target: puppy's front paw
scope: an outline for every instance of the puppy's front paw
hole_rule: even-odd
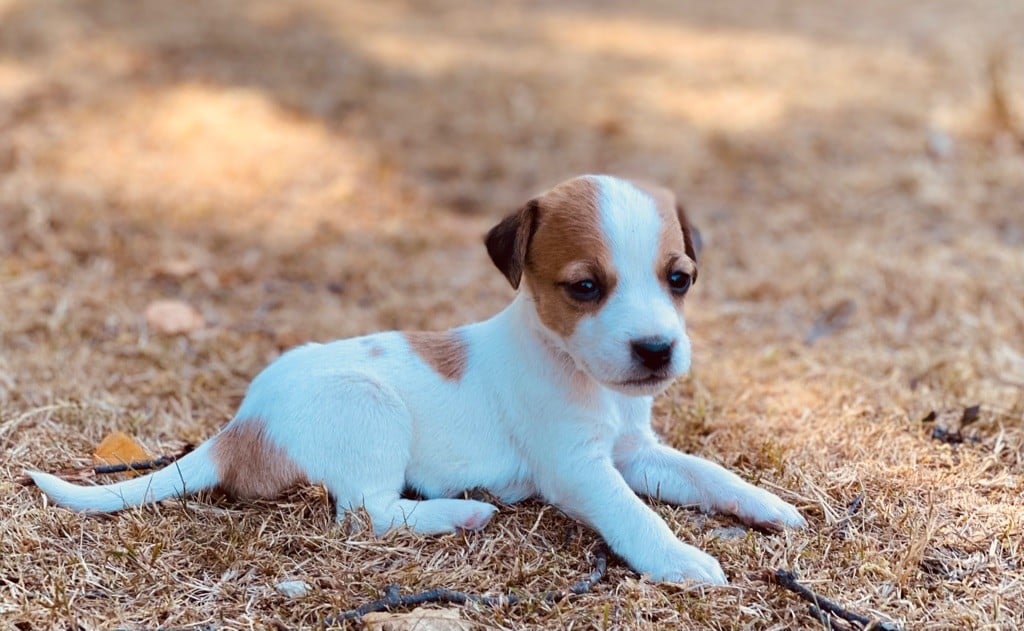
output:
[[[708,554],[696,548],[680,542],[676,548],[658,556],[656,567],[641,571],[649,575],[652,580],[660,582],[681,583],[691,582],[700,584],[717,585],[727,584],[727,578],[717,560]]]
[[[772,493],[751,485],[746,484],[735,490],[732,497],[723,508],[724,512],[732,514],[748,525],[771,530],[780,530],[784,528],[802,528],[807,526],[807,522],[796,508]]]

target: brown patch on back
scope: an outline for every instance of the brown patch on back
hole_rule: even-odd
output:
[[[228,425],[214,440],[212,455],[220,480],[220,487],[231,495],[244,498],[273,498],[288,488],[307,480],[301,470],[286,454],[282,448],[272,443],[266,435],[265,420],[257,418],[239,420]]]
[[[447,381],[458,381],[465,372],[467,364],[467,343],[455,329],[447,332],[403,332],[404,336],[414,352]]]
[[[536,226],[526,257],[526,278],[541,321],[551,330],[565,338],[571,335],[580,319],[599,309],[604,300],[577,303],[566,295],[565,284],[590,278],[598,282],[607,296],[612,291],[616,281],[609,248],[600,224],[599,197],[598,184],[590,178],[580,177],[560,184],[536,200],[537,206]]]

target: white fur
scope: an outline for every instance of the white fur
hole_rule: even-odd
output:
[[[609,244],[618,279],[615,290],[597,315],[583,320],[567,342],[567,350],[586,371],[609,387],[628,395],[653,394],[667,387],[673,379],[687,372],[690,366],[690,345],[683,320],[655,272],[659,239],[662,223],[653,199],[627,182],[607,176],[594,176],[600,187],[601,225]],[[661,383],[648,388],[624,385],[620,382],[638,377],[632,362],[631,340],[655,336],[664,338],[675,343],[671,363],[666,370],[668,377]]]
[[[717,560],[678,540],[666,523],[636,494],[656,496],[665,501],[732,513],[744,521],[775,527],[805,525],[796,508],[714,464],[661,445],[650,426],[652,396],[669,382],[645,388],[616,385],[636,373],[628,342],[639,337],[661,335],[677,343],[668,371],[672,378],[688,371],[691,354],[684,323],[654,271],[660,221],[651,198],[624,181],[599,176],[601,223],[620,283],[596,315],[582,319],[569,339],[561,339],[540,322],[527,288],[506,308],[491,319],[457,329],[468,350],[466,369],[459,380],[446,380],[415,354],[401,334],[394,332],[300,347],[283,354],[254,379],[233,423],[256,417],[265,420],[267,435],[314,482],[324,484],[337,503],[339,519],[349,509],[365,507],[378,533],[404,524],[419,532],[434,533],[483,527],[497,509],[488,503],[456,498],[469,488],[484,488],[509,504],[536,494],[594,528],[633,568],[660,581],[726,582]],[[208,442],[172,466],[152,474],[108,486],[79,487],[42,473],[31,473],[37,484],[56,502],[77,510],[112,511],[216,486],[217,474]],[[402,488],[416,489],[426,500],[400,499]]]

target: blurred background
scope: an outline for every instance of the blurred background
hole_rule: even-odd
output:
[[[443,326],[490,314],[510,297],[484,256],[478,238],[496,219],[560,179],[587,171],[638,175],[676,189],[709,243],[691,317],[752,343],[812,337],[813,322],[838,320],[856,348],[891,354],[916,343],[937,344],[912,370],[940,361],[965,360],[972,371],[1024,380],[1024,262],[1024,5],[1014,1],[816,3],[812,2],[295,2],[3,1],[0,7],[0,277],[10,298],[2,307],[8,330],[87,326],[91,337],[130,331],[148,302],[167,297],[185,300],[215,326],[270,330],[284,344],[381,328]]]
[[[1024,3],[1016,0],[814,2],[757,0],[606,2],[276,1],[0,0],[0,438],[8,448],[3,466],[68,462],[117,427],[151,442],[204,439],[230,417],[250,378],[284,347],[389,328],[442,328],[489,316],[508,302],[513,292],[487,259],[480,238],[493,223],[544,188],[582,172],[638,175],[676,190],[705,237],[705,254],[686,316],[696,350],[694,373],[660,402],[660,427],[672,443],[742,468],[802,468],[802,497],[843,505],[867,486],[881,507],[924,498],[938,508],[905,522],[923,533],[943,515],[979,514],[977,546],[991,533],[1012,531],[1020,494],[1024,367]],[[1006,494],[950,486],[935,444],[910,421],[982,403],[978,428],[1007,483]],[[151,307],[168,299],[185,312],[184,325],[167,327]],[[903,558],[891,572],[901,586],[914,585],[914,563]],[[899,615],[922,614],[910,600],[893,609]]]

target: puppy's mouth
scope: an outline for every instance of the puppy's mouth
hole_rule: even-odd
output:
[[[635,367],[625,374],[632,374],[631,378],[621,379],[621,372],[618,379],[600,378],[584,362],[583,366],[584,371],[589,377],[600,383],[605,387],[610,388],[628,396],[649,396],[663,392],[680,374],[668,367],[655,371],[637,371]]]
[[[621,381],[618,385],[629,388],[649,388],[665,384],[675,378],[670,374],[653,373],[645,377],[638,378]]]

